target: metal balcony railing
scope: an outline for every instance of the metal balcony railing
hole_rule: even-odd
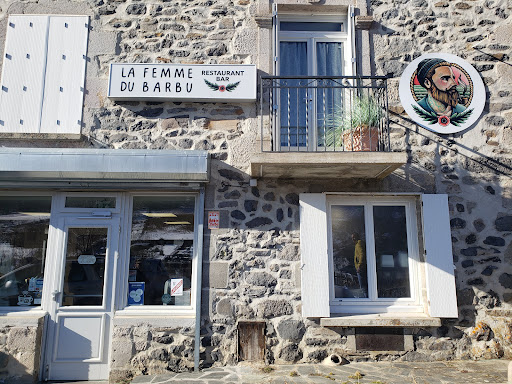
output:
[[[261,121],[261,152],[277,152],[300,151],[310,152],[329,151],[390,151],[387,87],[387,77],[356,77],[352,76],[338,77],[301,76],[293,77],[263,76],[260,80],[260,97],[259,102]]]

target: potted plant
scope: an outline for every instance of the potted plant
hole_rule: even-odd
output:
[[[378,149],[379,133],[378,128],[380,121],[384,115],[382,108],[373,97],[367,96],[358,96],[353,99],[349,109],[340,114],[332,113],[326,120],[326,124],[332,128],[326,133],[325,142],[326,147],[343,147],[345,151],[375,151]]]

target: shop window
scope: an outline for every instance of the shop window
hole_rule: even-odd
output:
[[[191,306],[191,287],[193,263],[195,196],[133,196],[133,208],[128,285],[128,305],[134,306],[139,305]]]
[[[433,317],[457,317],[457,309],[447,199],[446,195],[422,195],[422,225],[425,253],[425,261],[419,258],[419,231],[417,227],[417,197],[355,196],[316,194],[300,194],[303,316],[308,317],[327,317],[350,313],[361,314],[396,312],[425,313]],[[427,307],[422,299],[421,290],[426,290]]]
[[[0,306],[15,306],[20,307],[41,306],[41,301],[48,233],[50,218],[51,196],[0,196]]]
[[[84,90],[89,20],[87,16],[11,15],[8,20],[2,72],[2,82],[0,90],[0,133],[37,133],[78,135],[81,131],[82,109]]]

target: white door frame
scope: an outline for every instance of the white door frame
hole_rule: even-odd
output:
[[[49,313],[48,320],[48,326],[44,348],[43,369],[43,379],[54,380],[95,380],[108,379],[109,369],[110,341],[112,326],[112,319],[114,311],[115,286],[119,255],[120,209],[121,200],[117,194],[117,208],[109,209],[81,208],[65,208],[65,197],[72,194],[60,193],[54,196],[49,234],[48,255],[45,271],[46,288],[43,293],[43,309]],[[61,306],[64,277],[64,267],[67,251],[67,228],[87,228],[94,227],[108,229],[108,239],[105,266],[103,292],[103,302],[101,306]],[[79,331],[83,329],[80,323],[88,322],[88,327],[100,331],[101,337],[97,337],[91,354],[92,358],[78,357],[72,359],[58,356],[59,325],[67,321],[71,326],[67,328],[71,335],[84,339],[87,343],[86,332],[75,332],[80,324]],[[112,194],[90,194],[86,196],[104,196]]]
[[[352,57],[352,48],[349,42],[349,32],[344,30],[343,32],[301,31],[280,31],[277,25],[277,36],[275,49],[278,60],[276,67],[276,75],[280,75],[279,70],[280,66],[279,61],[280,55],[279,44],[282,42],[305,42],[307,45],[307,60],[308,76],[313,76],[317,75],[317,69],[316,56],[317,58],[316,45],[317,42],[325,42],[342,43],[342,76],[351,76],[353,67],[350,62]],[[281,146],[280,137],[280,121],[281,115],[279,111],[277,114],[278,123],[274,135],[276,138],[277,150],[306,151],[317,151],[317,105],[317,90],[315,89],[308,95],[307,108],[309,112],[308,120],[309,138],[307,147],[287,146]],[[321,15],[313,17],[315,22],[342,22],[345,29],[347,25],[347,15]],[[311,16],[306,17],[297,15],[284,15],[279,18],[279,22],[284,21],[311,21]],[[277,91],[277,99],[280,103],[280,93]]]

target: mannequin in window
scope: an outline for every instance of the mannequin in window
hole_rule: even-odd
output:
[[[361,239],[359,233],[355,232],[351,235],[355,246],[354,251],[354,264],[356,271],[358,279],[360,289],[365,293],[365,298],[367,295],[367,273],[366,254],[365,243]]]

